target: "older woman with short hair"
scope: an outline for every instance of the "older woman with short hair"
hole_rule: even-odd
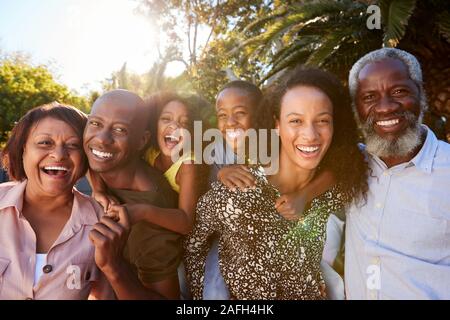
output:
[[[94,296],[111,297],[109,289],[94,261],[94,248],[89,239],[89,233],[101,218],[102,209],[93,199],[78,192],[74,187],[78,179],[84,175],[87,169],[87,162],[82,145],[83,130],[87,119],[84,114],[73,107],[53,103],[31,109],[15,126],[1,156],[2,163],[12,182],[0,184],[0,300],[7,299],[87,299],[91,293]]]

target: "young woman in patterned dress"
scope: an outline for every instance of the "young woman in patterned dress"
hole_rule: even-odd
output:
[[[322,299],[320,265],[326,234],[326,224],[329,214],[342,208],[353,200],[364,196],[367,190],[365,161],[357,146],[357,132],[346,91],[338,80],[327,72],[315,69],[297,69],[290,74],[286,81],[276,87],[267,103],[272,108],[275,121],[274,125],[280,136],[279,171],[271,176],[266,175],[262,166],[253,166],[250,170],[256,180],[256,188],[247,191],[231,190],[219,182],[213,184],[212,189],[201,198],[197,206],[194,229],[185,241],[185,264],[192,294],[195,299],[202,299],[204,267],[210,237],[214,234],[219,235],[219,262],[222,274],[232,297],[238,299]],[[275,208],[277,198],[282,194],[295,192],[305,187],[323,170],[331,170],[338,183],[330,190],[310,202],[301,220],[294,221],[283,218]]]

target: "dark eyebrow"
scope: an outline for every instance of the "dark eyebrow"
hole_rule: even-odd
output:
[[[239,108],[249,109],[248,108],[248,107],[244,105],[236,105],[238,106],[234,106],[233,109],[233,110]]]
[[[296,115],[300,116],[303,115],[295,112],[292,112],[286,115],[287,116]]]
[[[392,86],[392,89],[401,88],[411,89],[410,88],[410,86],[405,84],[396,84]]]
[[[38,135],[45,135],[51,137],[51,134],[49,133],[39,133],[36,135],[40,136]]]
[[[88,118],[88,120],[95,120],[104,121],[101,117],[97,116],[93,115],[95,116],[89,115]],[[113,121],[113,125],[120,124],[118,125],[130,126],[130,123],[118,121],[114,122]]]
[[[36,135],[37,137],[42,136],[46,136],[50,138],[52,138],[52,134],[51,133],[47,133],[43,132],[44,133],[37,133]],[[76,135],[74,135],[69,137],[66,139],[70,139],[74,138],[78,139],[80,138]]]
[[[286,115],[287,117],[292,115],[296,116],[294,115],[298,116],[302,116],[304,115],[299,113],[293,112],[290,113]],[[318,116],[325,115],[330,115],[332,116],[333,114],[329,112],[325,111],[326,112],[323,112],[319,114],[318,115]]]

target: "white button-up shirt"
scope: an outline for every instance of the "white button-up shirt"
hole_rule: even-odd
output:
[[[437,139],[433,132],[424,126],[427,131],[425,143],[419,152],[411,161],[388,168],[382,160],[375,156],[368,155],[370,169],[368,198],[366,203],[351,206],[347,213],[345,269],[345,283],[347,299],[450,299],[450,145]]]

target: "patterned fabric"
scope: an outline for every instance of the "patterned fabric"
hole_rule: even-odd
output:
[[[257,181],[256,189],[245,192],[238,191],[233,192],[219,182],[212,183],[212,189],[201,198],[197,206],[196,222],[192,231],[185,240],[185,265],[189,282],[194,299],[202,299],[205,261],[209,248],[211,235],[219,235],[219,262],[221,271],[232,297],[239,299],[322,299],[319,288],[321,280],[320,265],[326,234],[326,223],[330,213],[342,208],[342,198],[336,187],[311,202],[309,209],[305,211],[305,218],[300,222],[289,221],[280,216],[275,209],[275,201],[280,194],[278,190],[268,182],[262,167],[257,166],[250,168]]]

